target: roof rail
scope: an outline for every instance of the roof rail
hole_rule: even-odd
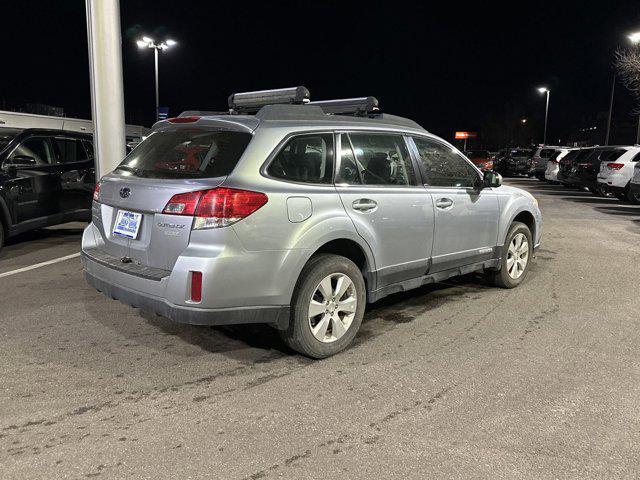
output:
[[[309,105],[313,105],[321,107],[325,114],[356,115],[364,116],[381,113],[381,111],[378,100],[372,96],[353,98],[309,102]]]
[[[229,108],[232,113],[255,113],[262,107],[266,105],[285,104],[304,104],[309,102],[310,94],[309,90],[303,86],[296,87],[258,91],[237,93],[231,94],[228,99],[228,104]]]

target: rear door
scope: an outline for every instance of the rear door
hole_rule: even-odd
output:
[[[374,254],[377,272],[377,288],[382,286],[425,275],[428,269],[433,239],[433,206],[431,197],[418,182],[417,175],[404,137],[398,134],[365,132],[351,132],[337,135],[339,158],[336,182],[336,187],[346,211],[353,222],[358,233],[369,245]]]
[[[497,243],[499,208],[497,196],[491,188],[477,188],[481,179],[480,172],[451,146],[431,138],[412,136],[426,190],[432,195],[435,209],[435,225],[432,256],[432,272],[439,271],[488,260],[494,257],[494,248]]]
[[[62,213],[70,217],[84,213],[88,214],[91,207],[92,194],[95,184],[95,178],[92,151],[88,151],[86,147],[87,140],[69,134],[57,136],[53,138],[60,162],[60,183],[61,187],[60,200],[60,208]]]

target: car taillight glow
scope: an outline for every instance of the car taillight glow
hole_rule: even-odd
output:
[[[173,196],[162,213],[177,215],[196,216],[193,229],[221,228],[230,225],[250,215],[267,203],[268,197],[264,193],[244,190],[220,187],[215,189],[178,194]]]
[[[94,188],[93,196],[93,200],[95,201],[99,201],[99,195],[101,186],[101,182],[97,182]]]
[[[620,163],[608,163],[607,166],[608,167],[611,169],[616,170],[622,169],[624,166],[624,164]]]
[[[198,121],[201,117],[199,116],[184,116],[186,117],[181,117],[169,118],[167,121],[170,123],[193,123]]]
[[[177,194],[172,197],[164,208],[163,213],[168,214],[192,216],[194,214],[199,201],[204,191],[196,191],[194,192],[190,192]]]
[[[191,287],[190,300],[193,302],[201,302],[202,298],[202,272],[198,271],[191,271]]]

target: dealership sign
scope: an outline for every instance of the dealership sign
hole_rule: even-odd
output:
[[[459,131],[455,132],[455,139],[466,139],[477,138],[477,132]]]

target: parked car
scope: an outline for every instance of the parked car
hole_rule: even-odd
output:
[[[534,165],[534,176],[543,182],[545,179],[545,174],[547,167],[548,161],[554,153],[558,151],[562,147],[556,146],[545,146],[547,145],[536,148],[532,156],[532,160]]]
[[[633,195],[636,200],[640,198],[640,162],[636,162],[634,169],[634,174],[631,181],[629,189],[632,196]]]
[[[500,161],[498,167],[500,173],[506,176],[523,175],[532,176],[534,172],[534,167],[531,149],[525,148],[517,148],[513,149],[510,149]]]
[[[589,156],[595,147],[578,148],[568,154],[564,158],[560,160],[556,177],[559,182],[569,187],[578,187],[576,185],[571,184],[569,180],[574,167],[575,163],[581,161]]]
[[[534,197],[521,189],[501,185],[501,177],[493,171],[482,173],[449,143],[429,133],[413,121],[381,112],[374,97],[308,103],[308,89],[298,88],[231,95],[228,115],[201,115],[193,114],[156,123],[151,134],[95,186],[92,221],[82,236],[82,256],[86,281],[109,297],[178,321],[194,324],[270,323],[293,349],[315,359],[330,356],[349,346],[359,329],[366,304],[392,294],[468,272],[483,271],[497,285],[508,288],[516,287],[524,280],[541,237],[541,215]]]
[[[0,250],[7,238],[29,230],[77,220],[89,221],[91,217],[92,194],[95,184],[95,176],[92,137],[86,134],[59,130],[35,129],[0,128]]]
[[[546,181],[557,183],[558,182],[557,175],[558,174],[560,161],[568,155],[574,149],[562,148],[555,148],[553,154],[549,158],[547,162],[547,166],[543,176]]]
[[[493,161],[494,157],[486,150],[472,150],[464,152],[469,160],[470,160],[482,171],[489,170],[493,169],[494,165]]]
[[[621,155],[616,155],[614,159],[613,155],[609,155],[606,161],[601,161],[597,180],[600,186],[600,190],[610,192],[620,200],[626,200],[632,203],[636,204],[640,203],[640,197],[631,190],[631,181],[634,176],[635,167],[640,160],[640,146],[629,146],[627,147],[619,147],[616,152],[624,151]]]
[[[602,184],[599,183],[597,177],[600,170],[601,163],[607,163],[615,161],[626,152],[626,147],[609,146],[605,147],[598,147],[586,149],[572,161],[571,169],[565,182],[577,188],[587,189],[591,192],[597,195],[608,196],[610,194],[608,189],[604,189]]]

